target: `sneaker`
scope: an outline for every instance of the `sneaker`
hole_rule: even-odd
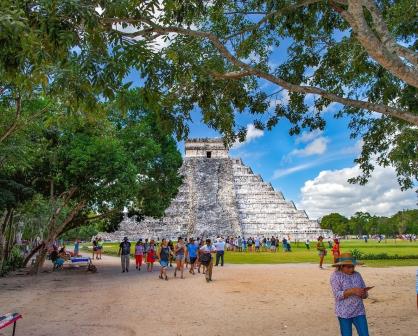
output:
[[[127,270],[126,268],[126,272],[129,272],[128,268]]]
[[[122,273],[126,272],[124,271],[126,270],[122,270]]]

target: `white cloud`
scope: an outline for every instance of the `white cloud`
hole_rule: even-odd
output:
[[[244,142],[240,142],[237,140],[232,147],[232,149],[236,149],[241,147],[264,135],[264,131],[256,128],[254,125],[255,124],[247,124],[247,131],[246,138]]]
[[[325,137],[319,137],[314,140],[305,147],[306,148],[300,149],[296,149],[290,152],[289,156],[298,156],[303,157],[323,154],[327,149],[327,145],[329,141],[329,139]]]
[[[311,132],[302,132],[302,134],[297,137],[295,141],[296,144],[309,142],[322,135],[323,131],[318,129]]]
[[[292,174],[299,171],[302,171],[315,166],[318,164],[318,161],[313,161],[311,162],[302,164],[287,168],[282,169],[278,169],[273,172],[272,180],[273,178],[273,180],[278,178]]]
[[[346,181],[352,177],[358,176],[361,172],[358,166],[332,171],[330,170],[321,171],[318,176],[311,180],[306,181],[304,185],[301,189],[301,201],[298,205],[299,208],[304,209],[313,219],[333,212],[337,212],[349,217],[358,211],[366,211],[374,215],[391,215],[400,210],[414,208],[416,208],[417,198],[417,194],[412,190],[402,192],[396,178],[396,174],[394,168],[390,167],[385,168],[376,166],[372,176],[367,184],[363,186],[356,184],[350,184]]]

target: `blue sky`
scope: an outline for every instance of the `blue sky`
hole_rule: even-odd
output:
[[[400,210],[416,208],[417,196],[413,190],[401,192],[393,168],[377,168],[370,181],[366,186],[352,185],[347,182],[348,178],[357,176],[360,171],[353,161],[359,155],[361,148],[361,139],[351,139],[347,118],[335,119],[334,114],[342,106],[333,102],[323,114],[327,124],[323,132],[305,132],[297,136],[288,135],[290,124],[283,119],[272,131],[263,131],[255,130],[252,124],[253,116],[245,113],[236,115],[237,129],[243,126],[248,128],[247,141],[230,150],[230,157],[239,157],[267,182],[271,182],[275,189],[282,191],[286,199],[294,201],[298,208],[306,210],[310,218],[317,218],[332,212],[339,212],[349,217],[357,211],[366,211],[378,215],[391,215]],[[204,124],[199,109],[192,111],[192,121],[190,125],[190,138],[203,137],[220,137],[219,133]],[[286,55],[287,41],[283,41],[280,47],[273,52],[270,62],[272,66],[280,64]],[[268,95],[281,88],[266,82],[261,82]],[[136,85],[141,84],[137,72],[132,72],[126,80],[131,81]],[[287,92],[283,91],[273,98],[286,104]],[[180,142],[177,147],[184,154],[184,143]],[[312,101],[312,96],[306,98],[307,102]]]

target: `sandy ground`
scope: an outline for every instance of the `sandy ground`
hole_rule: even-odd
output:
[[[228,265],[214,269],[213,282],[207,284],[202,275],[186,275],[186,279],[174,279],[170,269],[170,281],[158,280],[158,266],[153,273],[139,272],[131,265],[130,273],[120,273],[119,258],[106,257],[96,263],[100,272],[93,275],[82,270],[66,270],[61,272],[43,273],[37,277],[15,276],[0,279],[0,313],[17,310],[23,314],[23,319],[19,321],[16,335],[87,335],[91,336],[160,335],[282,335],[338,335],[338,325],[333,313],[334,304],[329,285],[330,269],[320,271],[315,265],[302,264],[282,265]],[[371,335],[418,335],[418,314],[416,306],[414,267],[389,268],[372,268],[363,267],[359,269],[368,286],[375,286],[366,302],[366,307]],[[11,335],[10,329],[0,330],[0,335]]]

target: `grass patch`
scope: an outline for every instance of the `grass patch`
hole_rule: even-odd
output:
[[[351,240],[347,241],[341,241],[341,252],[348,252],[355,249],[365,256],[372,256],[377,255],[382,259],[376,260],[364,260],[366,265],[372,267],[405,266],[418,266],[418,242],[400,241],[389,240],[378,243],[374,241],[365,242],[361,240]],[[318,263],[319,259],[315,247],[315,243],[311,243],[311,249],[308,251],[303,243],[292,243],[292,252],[283,252],[281,248],[276,253],[268,252],[251,253],[247,252],[233,252],[227,251],[225,255],[225,262],[232,264],[274,264],[297,263]],[[104,253],[110,255],[117,255],[119,247],[119,243],[104,243]],[[325,258],[324,262],[330,265],[333,261],[332,255],[328,249],[328,254]],[[87,244],[82,247],[84,251],[91,251],[91,244]],[[131,254],[133,255],[135,243],[132,243]]]

